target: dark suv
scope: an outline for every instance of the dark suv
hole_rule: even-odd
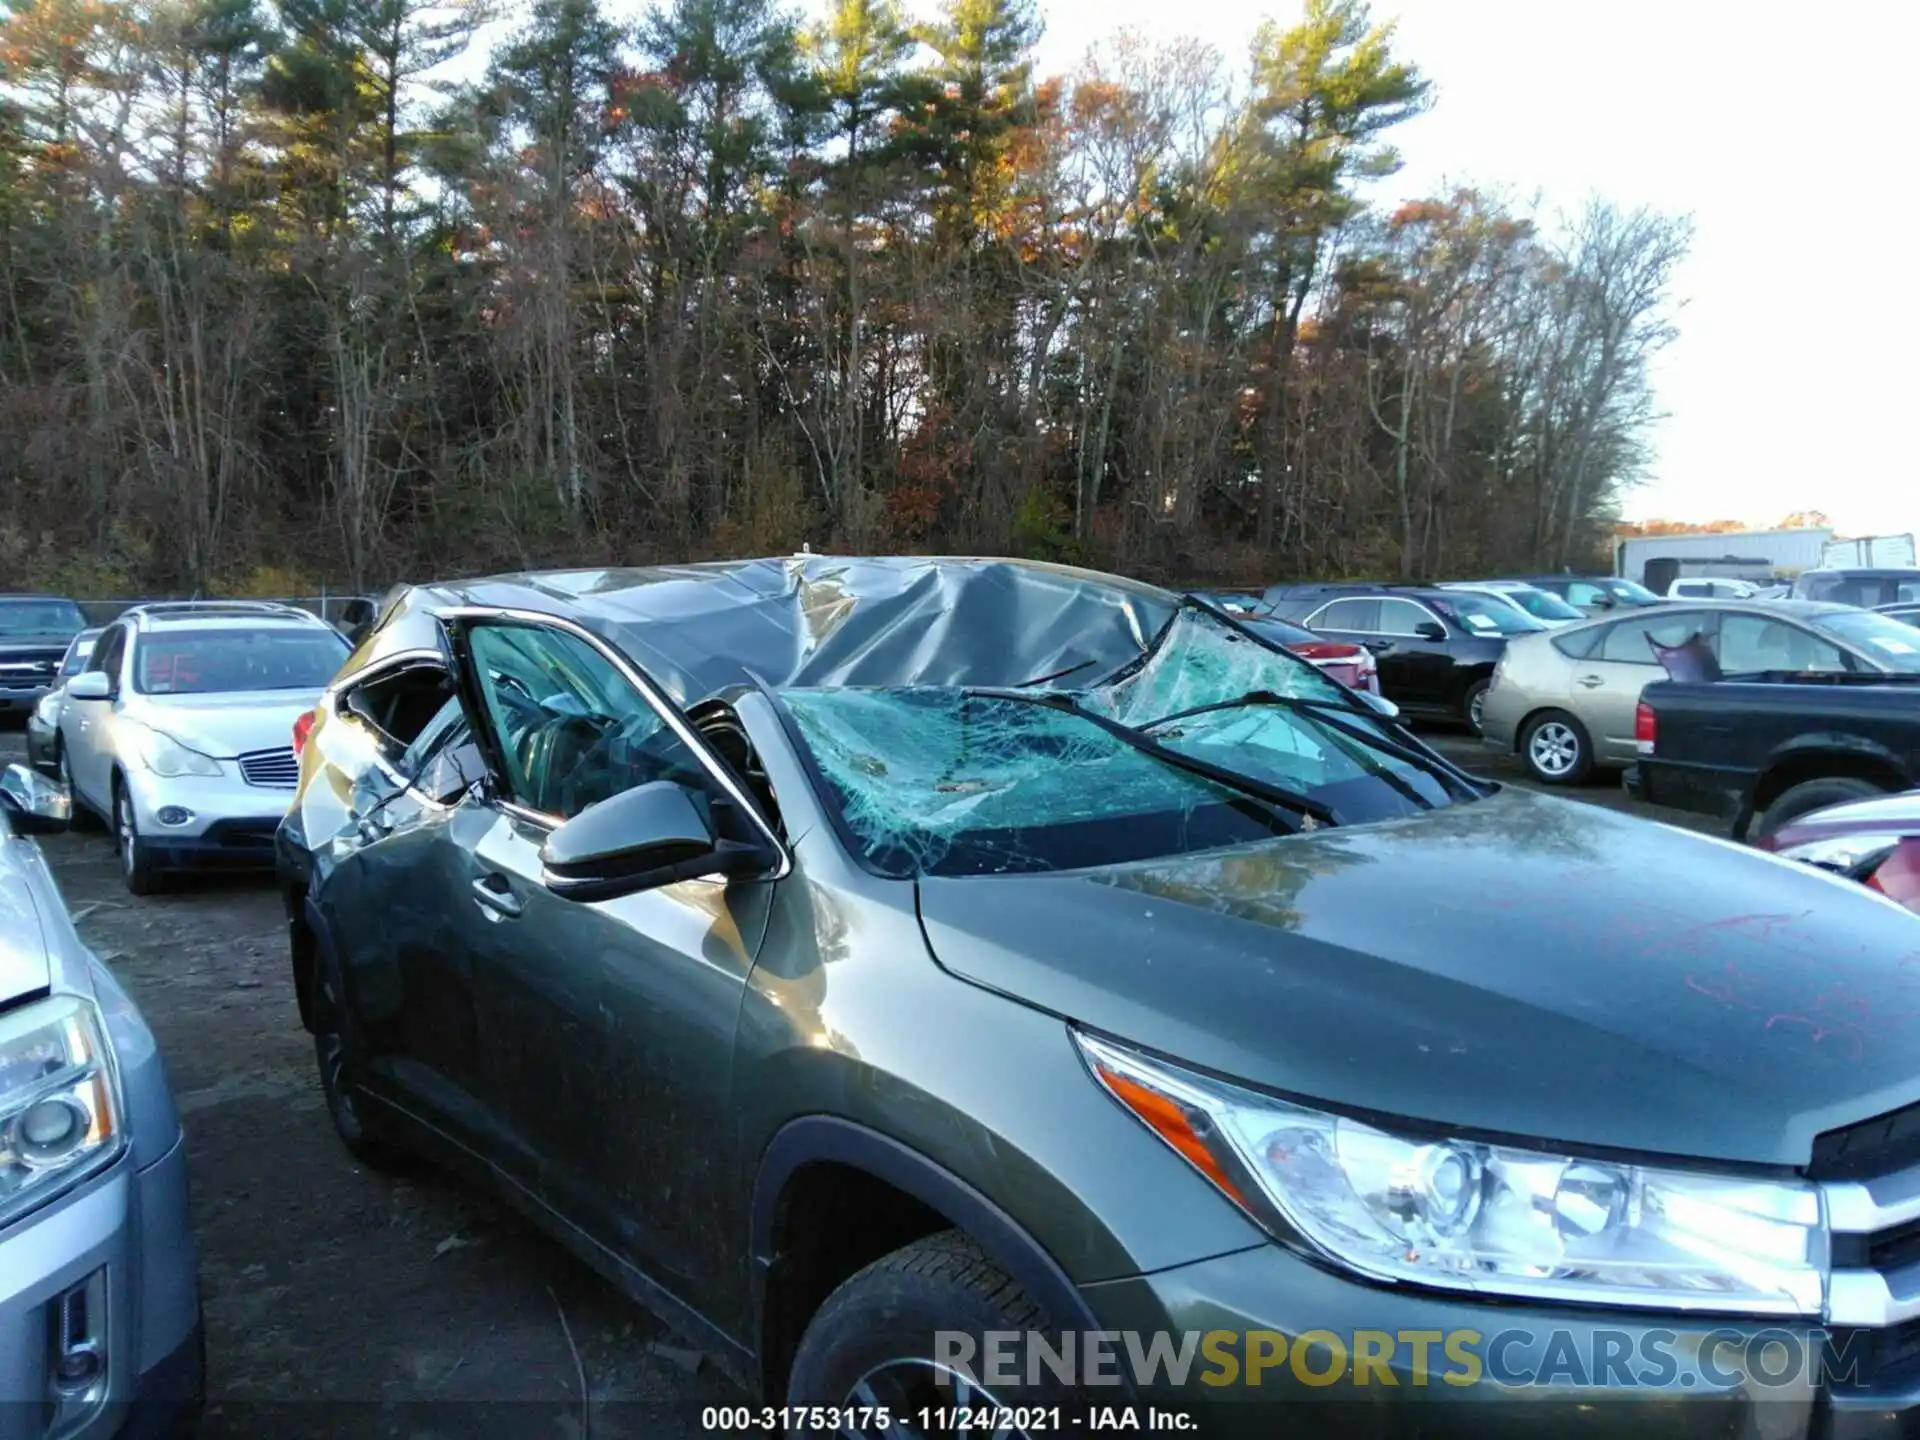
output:
[[[57,682],[61,661],[74,637],[87,626],[86,617],[77,602],[59,596],[0,594],[0,713],[32,710]]]
[[[1490,596],[1431,587],[1335,583],[1272,586],[1263,597],[1276,614],[1330,638],[1362,644],[1376,654],[1381,693],[1412,717],[1459,720],[1478,730],[1481,705],[1508,636],[1538,633],[1548,628],[1509,603]]]

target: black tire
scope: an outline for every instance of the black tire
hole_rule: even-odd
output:
[[[1052,1332],[1048,1315],[964,1233],[953,1229],[912,1243],[870,1264],[843,1283],[825,1300],[808,1325],[791,1368],[787,1399],[792,1406],[884,1406],[908,1434],[921,1433],[912,1416],[921,1408],[994,1405],[1060,1407],[1063,1420],[1082,1411],[1080,1399],[1043,1365],[1037,1367],[1040,1384],[1005,1387],[937,1383],[935,1332],[958,1332],[974,1337],[973,1380],[986,1378],[982,1336],[989,1331]],[[1028,1367],[1023,1356],[1008,1367],[1025,1380]],[[1056,1336],[1051,1347],[1060,1354],[1061,1342]]]
[[[73,781],[69,760],[63,744],[56,738],[54,756],[55,767],[62,785],[66,787],[70,798],[70,829],[83,832],[93,832],[104,828],[100,817],[85,803]]]
[[[323,944],[316,944],[311,991],[311,1012],[316,1064],[328,1115],[341,1142],[353,1157],[374,1170],[403,1169],[410,1158],[386,1119],[364,1095],[358,1080],[360,1060],[351,1017],[340,1003],[341,985],[338,968]]]
[[[1486,695],[1491,687],[1490,678],[1482,678],[1469,685],[1462,696],[1460,704],[1460,718],[1475,735],[1481,734],[1480,711]]]
[[[1577,718],[1565,711],[1549,710],[1529,718],[1522,729],[1518,748],[1521,761],[1530,775],[1541,783],[1560,786],[1578,786],[1590,780],[1594,769],[1594,748],[1590,734]]]
[[[1885,794],[1892,788],[1872,781],[1850,776],[1832,776],[1806,781],[1791,787],[1775,798],[1753,826],[1750,838],[1756,839],[1770,835],[1795,819],[1821,808]]]
[[[135,809],[124,785],[116,779],[112,788],[113,802],[113,833],[123,880],[129,892],[137,897],[158,894],[164,887],[163,876],[154,861],[152,846],[139,834]]]

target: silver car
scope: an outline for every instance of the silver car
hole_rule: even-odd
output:
[[[1724,675],[1774,671],[1855,673],[1920,672],[1920,635],[1892,618],[1852,607],[1812,601],[1668,601],[1545,633],[1510,639],[1481,707],[1483,744],[1517,754],[1535,779],[1551,784],[1580,784],[1596,770],[1622,769],[1636,760],[1636,714],[1641,691],[1651,681],[1667,677],[1655,647],[1679,647],[1698,636]]]
[[[18,764],[0,776],[0,1124],[0,1411],[3,1433],[73,1440],[166,1433],[198,1412],[204,1391],[204,1337],[182,1132],[155,1039],[134,1003],[77,935],[61,895],[30,834],[65,829],[68,816],[65,792]]]
[[[102,632],[102,626],[83,630],[71,641],[55,674],[53,687],[38,702],[30,713],[26,728],[26,745],[28,761],[34,768],[58,774],[57,743],[60,714],[64,707],[66,683],[82,670],[90,657],[96,640]]]
[[[137,606],[106,626],[85,669],[68,683],[58,738],[58,767],[76,811],[111,821],[126,884],[134,894],[152,894],[172,871],[208,867],[271,867],[273,835],[291,799],[299,772],[292,731],[350,652],[336,629],[304,610],[264,603],[202,602]]]
[[[1486,595],[1504,602],[1549,628],[1577,622],[1586,618],[1585,613],[1554,594],[1523,581],[1502,580],[1443,582],[1439,588]]]

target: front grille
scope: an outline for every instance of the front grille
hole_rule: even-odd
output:
[[[1818,1180],[1861,1179],[1890,1174],[1920,1162],[1920,1105],[1816,1136],[1813,1147],[1810,1175]]]
[[[245,782],[255,786],[290,789],[298,785],[299,763],[292,749],[288,748],[258,751],[242,755],[238,761]]]
[[[1868,1343],[1850,1353],[1869,1362],[1875,1372],[1910,1374],[1920,1362],[1920,1141],[1920,1107],[1911,1107],[1816,1136],[1809,1173],[1821,1186],[1832,1246],[1827,1317],[1830,1323]]]

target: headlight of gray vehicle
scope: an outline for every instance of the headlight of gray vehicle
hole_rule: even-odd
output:
[[[1284,1239],[1301,1238],[1326,1261],[1372,1278],[1511,1297],[1694,1312],[1819,1316],[1826,1297],[1829,1249],[1817,1191],[1810,1183],[1679,1171],[1442,1137],[1402,1135],[1258,1094],[1086,1036],[1075,1036],[1093,1073],[1120,1102],[1269,1231]]]
[[[84,1174],[110,1162],[125,1143],[123,1108],[113,1054],[98,1008],[88,998],[59,994],[0,1017],[0,1226],[50,1197]]]

